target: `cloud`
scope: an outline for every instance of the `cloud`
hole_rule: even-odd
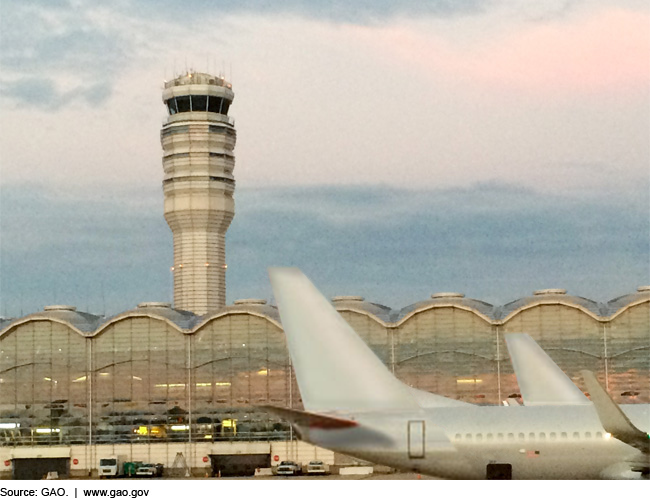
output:
[[[55,111],[74,101],[80,100],[92,105],[98,105],[106,101],[111,95],[110,85],[106,82],[99,82],[95,84],[81,86],[73,90],[65,91],[60,90],[53,79],[44,78],[23,78],[7,82],[0,83],[0,87],[5,98],[13,99],[15,105],[23,109],[28,108],[38,108],[42,110]]]
[[[248,13],[267,15],[271,14],[296,15],[325,21],[363,24],[377,22],[398,16],[418,16],[425,15],[445,17],[474,14],[483,11],[493,1],[467,0],[430,0],[425,2],[417,0],[405,0],[397,2],[385,0],[287,0],[272,2],[265,0],[221,0],[216,2],[209,0],[190,0],[181,4],[172,0],[151,0],[147,2],[139,1],[134,6],[141,12],[150,12],[156,16],[167,18],[172,17],[176,19],[181,17],[190,19],[216,12],[229,14]]]
[[[28,105],[55,111],[68,103],[78,101],[93,105],[101,104],[109,98],[120,67],[129,64],[133,36],[129,36],[128,25],[123,29],[106,22],[112,16],[111,12],[84,2],[18,2],[9,7],[5,6],[0,27],[2,31],[1,40],[3,49],[0,55],[0,63],[3,67],[2,84],[7,91],[3,96],[21,105]]]
[[[576,13],[569,20],[553,16],[539,23],[504,22],[504,16],[495,20],[495,25],[503,28],[500,32],[488,34],[483,26],[482,35],[471,41],[462,43],[449,33],[432,30],[430,26],[415,19],[380,27],[357,27],[356,32],[359,39],[374,48],[376,52],[400,65],[406,64],[430,76],[433,81],[438,81],[441,76],[472,84],[478,83],[492,88],[545,94],[599,92],[645,91],[649,83],[648,51],[650,47],[647,36],[648,12],[614,6],[602,7]],[[462,33],[462,27],[455,24]]]
[[[648,204],[630,207],[623,198],[586,199],[544,195],[532,190],[501,184],[482,184],[459,189],[402,190],[385,187],[308,187],[236,190],[236,216],[227,234],[228,300],[249,297],[272,298],[265,269],[273,265],[299,265],[328,295],[357,294],[395,308],[424,299],[435,291],[457,291],[494,304],[503,304],[542,288],[567,288],[570,293],[604,301],[633,291],[650,277]],[[171,300],[172,237],[162,215],[162,194],[158,189],[128,191],[101,198],[91,194],[64,197],[43,188],[24,186],[2,191],[0,202],[2,239],[0,243],[1,311],[11,315],[36,310],[51,302],[68,303],[100,312],[116,313],[148,300]]]

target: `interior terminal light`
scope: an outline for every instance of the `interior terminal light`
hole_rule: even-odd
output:
[[[478,379],[472,378],[470,379],[457,379],[457,383],[460,384],[464,384],[481,383],[483,382],[482,379]]]

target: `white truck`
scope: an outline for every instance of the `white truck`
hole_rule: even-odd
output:
[[[105,458],[100,458],[99,463],[98,474],[100,478],[111,477],[120,477],[122,470],[122,462],[118,456],[113,456]]]
[[[283,461],[277,466],[276,473],[278,475],[292,475],[290,476],[300,475],[302,472],[302,468],[301,464],[293,461]]]

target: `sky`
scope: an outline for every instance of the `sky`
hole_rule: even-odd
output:
[[[236,121],[236,215],[227,234],[227,299],[272,297],[265,269],[272,265],[298,265],[328,296],[353,294],[398,309],[440,291],[456,291],[498,306],[542,288],[566,288],[570,293],[605,302],[650,282],[650,6],[637,0],[548,0],[316,1],[206,0],[24,1],[2,0],[0,22],[0,316],[20,316],[60,302],[98,314],[116,314],[144,301],[171,300],[172,237],[162,214],[162,170],[159,131],[166,114],[161,98],[163,82],[188,70],[224,74],[232,83],[236,98],[229,113]]]

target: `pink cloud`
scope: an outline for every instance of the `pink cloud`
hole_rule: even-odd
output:
[[[362,39],[380,51],[383,57],[392,58],[391,62],[415,67],[435,78],[536,92],[615,92],[646,88],[650,83],[650,37],[648,30],[650,19],[646,13],[620,10],[610,10],[599,12],[570,23],[566,19],[542,24],[527,23],[498,36],[485,34],[479,37],[479,41],[462,47],[441,36],[402,26],[376,30],[365,28],[353,28],[355,37]]]

